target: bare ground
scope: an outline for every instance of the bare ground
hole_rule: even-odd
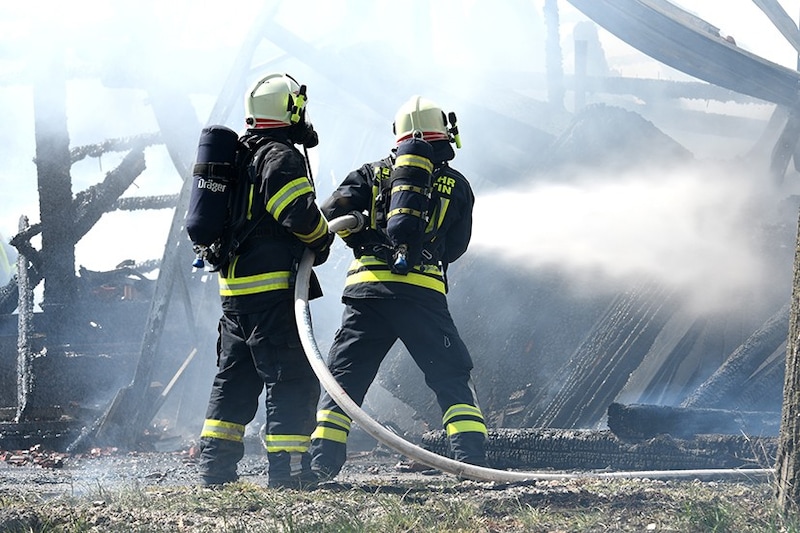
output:
[[[371,451],[352,454],[338,479],[311,492],[266,489],[265,455],[252,447],[239,466],[241,481],[216,491],[198,488],[192,446],[188,445],[171,452],[123,453],[113,450],[94,450],[91,454],[68,456],[35,450],[5,453],[0,464],[0,532],[63,531],[483,531],[488,532],[543,531],[799,531],[793,519],[781,516],[775,508],[771,483],[762,481],[738,482],[688,480],[672,481],[637,479],[609,481],[581,478],[520,484],[500,484],[459,480],[449,474],[412,467],[401,457],[379,446]]]

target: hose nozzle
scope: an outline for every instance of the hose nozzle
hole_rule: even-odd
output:
[[[394,261],[392,267],[392,272],[403,275],[407,274],[409,269],[408,260],[408,250],[406,244],[400,244],[394,254]]]

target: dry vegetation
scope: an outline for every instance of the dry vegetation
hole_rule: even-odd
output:
[[[401,472],[394,467],[400,458],[391,454],[367,454],[352,458],[338,482],[307,492],[267,489],[263,472],[263,456],[248,454],[240,467],[241,481],[215,490],[196,487],[193,473],[194,465],[185,453],[154,453],[66,459],[62,469],[4,465],[0,470],[0,531],[7,532],[456,532],[589,532],[593,531],[774,532],[800,531],[800,520],[782,516],[776,508],[770,482],[726,482],[576,479],[507,485],[462,481],[439,473]]]

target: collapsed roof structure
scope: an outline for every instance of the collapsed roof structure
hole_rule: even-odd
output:
[[[213,363],[218,304],[213,276],[190,268],[194,256],[183,229],[195,142],[203,124],[188,84],[164,82],[141,66],[105,68],[100,77],[104,86],[144,91],[159,130],[73,147],[67,128],[66,86],[71,76],[56,53],[42,74],[31,78],[36,114],[36,162],[41,222],[31,225],[24,216],[11,243],[19,253],[17,274],[0,292],[0,403],[6,412],[1,430],[7,448],[45,438],[72,449],[99,443],[131,448],[160,438],[153,421],[168,417],[168,426],[184,431],[199,428]],[[498,428],[596,428],[610,425],[608,406],[624,403],[670,407],[731,409],[756,413],[739,428],[778,414],[785,345],[794,227],[785,223],[795,204],[789,199],[748,228],[770,266],[774,284],[752,286],[747,298],[731,299],[727,309],[698,310],[684,294],[659,280],[640,276],[577,295],[573,273],[554,264],[524,269],[479,249],[452,267],[451,309],[475,360],[476,383],[491,425]],[[473,128],[457,164],[471,179],[479,196],[557,176],[567,184],[583,169],[667,168],[695,161],[692,149],[663,132],[683,127],[703,130],[709,135],[744,138],[753,148],[733,163],[772,183],[782,181],[796,158],[800,136],[795,97],[800,74],[749,53],[721,35],[715,27],[663,0],[568,0],[590,19],[651,57],[697,79],[686,81],[627,78],[609,72],[598,41],[575,34],[572,75],[563,72],[556,2],[544,4],[548,33],[545,75],[522,69],[499,103],[496,80],[463,95],[449,94],[462,117],[492,116],[491,128]],[[335,161],[345,168],[378,157],[386,150],[372,132],[390,122],[397,101],[436,85],[434,72],[429,87],[397,75],[390,61],[372,62],[366,73],[355,58],[369,57],[370,44],[340,50],[307,41],[280,23],[273,5],[259,13],[233,60],[209,68],[222,82],[205,122],[237,124],[238,103],[249,78],[267,69],[299,71],[308,86],[313,118],[326,117],[319,154],[320,169]],[[174,212],[160,259],[123,262],[111,271],[75,270],[75,246],[107,212],[125,210]],[[415,370],[399,345],[391,354],[368,403],[379,418],[411,431],[438,426],[438,412],[422,381],[408,378]],[[145,153],[163,145],[180,180],[173,194],[123,197],[147,166]],[[71,168],[81,160],[114,152],[125,154],[103,181],[72,196]],[[763,120],[684,110],[680,99],[775,105],[771,119]],[[320,272],[328,297],[314,315],[337,317],[335,289],[348,252],[340,248]],[[35,311],[34,289],[44,282],[41,312]],[[776,21],[779,5],[763,0]],[[517,2],[522,14],[534,10],[528,3]],[[318,328],[322,346],[329,328]],[[40,234],[40,248],[31,243]]]

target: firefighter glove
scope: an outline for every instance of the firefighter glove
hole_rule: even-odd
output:
[[[315,258],[313,266],[318,266],[324,264],[327,260],[330,254],[331,245],[334,239],[335,233],[329,232],[326,238],[321,246],[312,250],[315,252]]]

